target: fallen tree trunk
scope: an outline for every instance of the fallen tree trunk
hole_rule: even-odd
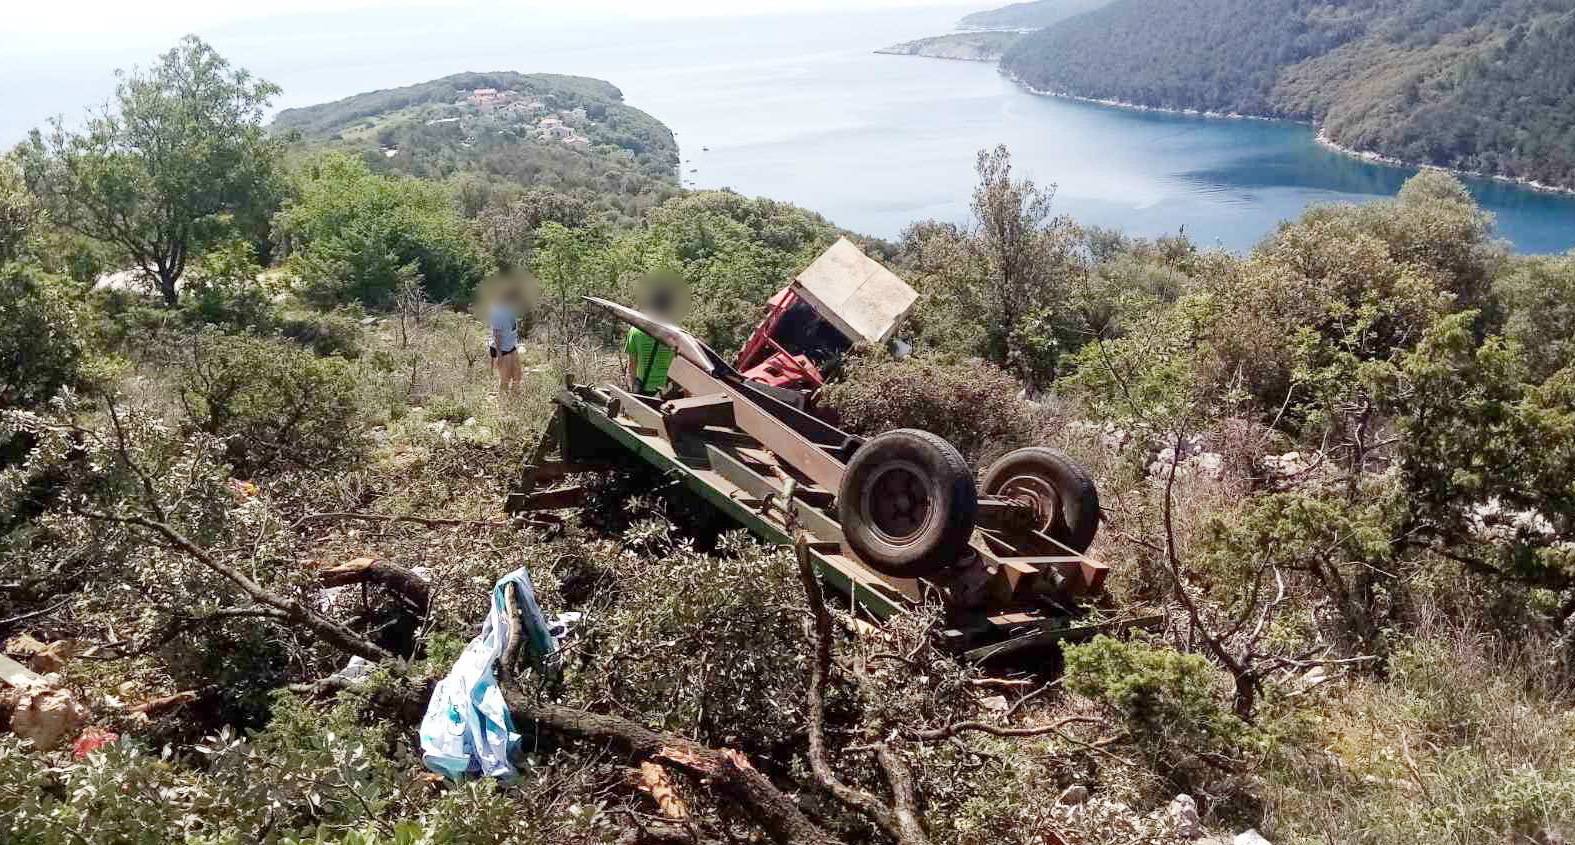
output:
[[[430,603],[430,589],[428,583],[418,574],[410,569],[375,558],[363,557],[320,570],[318,574],[319,583],[326,588],[365,583],[372,583],[386,588],[407,600],[420,613],[425,613]]]
[[[794,802],[735,750],[710,748],[672,733],[652,730],[622,717],[599,714],[547,702],[532,701],[511,678],[501,685],[513,719],[518,723],[532,723],[561,736],[608,744],[638,759],[652,760],[708,783],[722,795],[738,803],[774,842],[813,845],[831,845],[840,841],[808,820]]]

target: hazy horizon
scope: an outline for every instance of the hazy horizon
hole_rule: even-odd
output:
[[[191,0],[174,0],[138,5],[93,0],[68,6],[32,5],[10,16],[0,39],[0,146],[8,148],[57,115],[73,122],[112,96],[118,71],[148,66],[188,33],[205,39],[233,63],[285,88],[271,110],[314,104],[379,88],[395,87],[461,71],[576,72],[536,65],[526,54],[511,66],[449,66],[436,73],[395,75],[370,87],[356,75],[343,75],[344,85],[306,74],[311,70],[371,61],[361,55],[369,43],[386,44],[408,36],[410,65],[424,64],[434,38],[475,45],[478,53],[496,54],[500,39],[528,30],[573,32],[612,26],[629,35],[629,25],[668,25],[719,18],[754,19],[812,14],[944,10],[951,19],[1001,4],[974,0],[846,0],[766,0],[743,9],[715,0],[681,0],[665,4],[630,3],[623,0],[581,0],[567,13],[562,5],[528,0],[505,5],[474,0],[399,0],[374,4],[366,0],[279,0],[263,15],[241,7],[217,8]],[[357,26],[363,37],[346,37]],[[396,61],[400,54],[377,58]],[[490,26],[477,27],[479,17]]]

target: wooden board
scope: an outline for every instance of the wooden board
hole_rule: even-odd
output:
[[[878,346],[885,342],[917,301],[918,294],[899,277],[865,254],[843,236],[793,279],[795,291],[812,305],[818,314],[830,322],[850,340]]]

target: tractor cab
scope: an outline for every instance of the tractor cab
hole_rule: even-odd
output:
[[[766,316],[754,330],[734,366],[748,380],[770,387],[779,398],[797,397],[796,404],[802,407],[805,396],[825,384],[824,369],[856,345],[885,345],[917,301],[917,293],[901,279],[864,253],[845,237],[838,240],[770,300]]]

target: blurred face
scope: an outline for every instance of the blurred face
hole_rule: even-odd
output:
[[[649,306],[652,314],[665,319],[674,316],[676,310],[675,305],[675,298],[670,291],[658,290],[651,295]]]
[[[684,280],[675,274],[660,272],[651,274],[641,280],[636,296],[639,309],[652,316],[667,322],[679,322],[686,312],[687,296]]]

